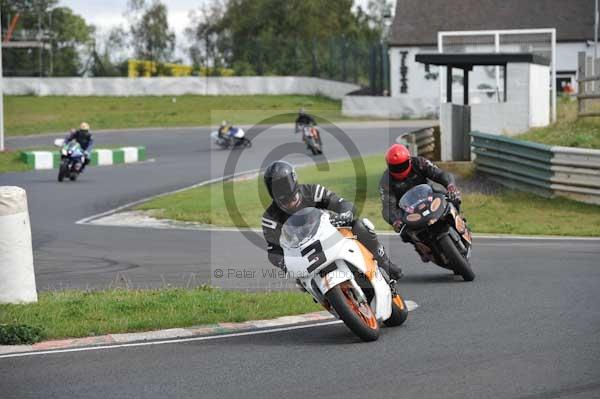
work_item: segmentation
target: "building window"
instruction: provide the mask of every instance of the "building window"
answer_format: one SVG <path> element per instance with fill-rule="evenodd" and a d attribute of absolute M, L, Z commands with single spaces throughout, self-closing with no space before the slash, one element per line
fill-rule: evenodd
<path fill-rule="evenodd" d="M 402 51 L 400 52 L 401 56 L 400 77 L 401 77 L 400 82 L 401 82 L 400 89 L 400 94 L 404 94 L 408 93 L 408 87 L 407 83 L 408 79 L 407 76 L 408 68 L 406 64 L 406 62 L 408 51 Z"/>

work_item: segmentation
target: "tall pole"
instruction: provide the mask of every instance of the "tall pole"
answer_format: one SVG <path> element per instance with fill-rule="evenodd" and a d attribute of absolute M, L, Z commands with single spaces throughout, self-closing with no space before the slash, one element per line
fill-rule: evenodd
<path fill-rule="evenodd" d="M 3 80 L 2 59 L 2 44 L 3 40 L 1 32 L 2 34 L 1 12 L 0 14 L 0 151 L 4 151 L 4 130 L 3 107 Z"/>
<path fill-rule="evenodd" d="M 592 61 L 592 71 L 590 75 L 594 76 L 597 75 L 596 65 L 597 59 L 598 36 L 598 25 L 599 21 L 598 6 L 598 0 L 595 0 L 594 24 L 594 51 Z M 595 80 L 592 84 L 592 91 L 596 91 L 597 88 Z"/>

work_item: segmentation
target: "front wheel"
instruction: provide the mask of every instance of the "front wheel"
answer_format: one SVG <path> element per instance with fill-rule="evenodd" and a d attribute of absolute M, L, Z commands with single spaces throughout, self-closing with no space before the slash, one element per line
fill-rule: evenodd
<path fill-rule="evenodd" d="M 360 338 L 364 341 L 374 341 L 378 339 L 379 335 L 379 324 L 371 308 L 367 302 L 359 303 L 353 291 L 353 288 L 350 282 L 346 281 L 336 286 L 326 293 L 325 297 L 329 303 L 335 310 L 346 326 Z"/>
<path fill-rule="evenodd" d="M 66 160 L 64 160 L 60 163 L 58 177 L 58 182 L 62 182 L 64 179 L 67 174 L 68 176 L 68 161 Z"/>
<path fill-rule="evenodd" d="M 439 243 L 446 257 L 448 258 L 450 265 L 456 274 L 460 274 L 465 281 L 474 281 L 475 275 L 468 260 L 460 253 L 453 240 L 449 235 L 445 235 L 440 239 Z"/>
<path fill-rule="evenodd" d="M 400 295 L 396 294 L 392 298 L 392 312 L 390 318 L 384 321 L 384 324 L 389 327 L 399 326 L 405 322 L 408 316 L 408 310 L 406 305 L 403 299 Z"/>

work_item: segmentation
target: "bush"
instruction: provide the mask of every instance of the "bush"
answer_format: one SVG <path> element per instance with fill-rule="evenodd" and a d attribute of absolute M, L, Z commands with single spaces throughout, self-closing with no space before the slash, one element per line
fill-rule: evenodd
<path fill-rule="evenodd" d="M 26 325 L 14 325 L 0 324 L 0 345 L 9 345 L 32 344 L 41 341 L 44 337 L 42 329 L 37 327 Z"/>

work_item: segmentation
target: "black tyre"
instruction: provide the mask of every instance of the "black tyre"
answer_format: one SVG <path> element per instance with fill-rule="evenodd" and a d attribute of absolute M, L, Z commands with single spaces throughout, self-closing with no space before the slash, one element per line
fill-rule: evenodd
<path fill-rule="evenodd" d="M 461 275 L 465 281 L 474 281 L 475 275 L 468 260 L 460 253 L 454 242 L 449 235 L 444 235 L 441 239 L 439 243 L 444 253 L 448 259 L 451 267 L 456 273 Z"/>
<path fill-rule="evenodd" d="M 76 181 L 78 174 L 76 172 L 72 172 L 69 177 L 70 180 L 72 181 Z"/>
<path fill-rule="evenodd" d="M 364 341 L 374 341 L 378 339 L 379 335 L 379 324 L 372 310 L 368 304 L 359 304 L 352 293 L 350 282 L 345 282 L 336 286 L 325 294 L 325 297 L 348 328 Z"/>
<path fill-rule="evenodd" d="M 64 161 L 60 164 L 59 168 L 58 179 L 59 182 L 62 182 L 67 174 L 68 174 L 68 163 Z"/>
<path fill-rule="evenodd" d="M 392 297 L 392 313 L 389 319 L 385 320 L 384 323 L 385 325 L 390 327 L 399 326 L 403 324 L 406 320 L 408 316 L 408 310 L 404 301 L 402 297 L 396 294 L 396 295 Z"/>

